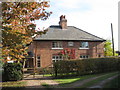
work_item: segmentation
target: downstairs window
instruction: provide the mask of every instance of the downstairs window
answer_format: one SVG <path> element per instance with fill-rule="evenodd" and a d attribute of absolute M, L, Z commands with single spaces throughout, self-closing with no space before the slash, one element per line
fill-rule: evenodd
<path fill-rule="evenodd" d="M 52 62 L 56 62 L 60 60 L 63 60 L 63 57 L 60 55 L 53 55 L 52 58 Z"/>
<path fill-rule="evenodd" d="M 89 55 L 80 55 L 80 59 L 85 59 L 89 58 Z"/>

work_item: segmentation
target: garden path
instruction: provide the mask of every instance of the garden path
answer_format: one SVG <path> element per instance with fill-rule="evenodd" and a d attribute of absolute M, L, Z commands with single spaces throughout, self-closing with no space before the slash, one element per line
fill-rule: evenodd
<path fill-rule="evenodd" d="M 52 81 L 52 77 L 44 77 L 41 75 L 35 75 L 35 77 L 32 76 L 34 75 L 30 75 L 26 77 L 25 77 L 23 81 L 26 81 L 27 83 L 25 87 L 28 88 L 26 87 L 35 88 L 44 88 L 43 84 L 52 85 L 58 85 L 58 83 L 53 80 Z M 25 75 L 24 74 L 24 76 L 25 76 Z"/>

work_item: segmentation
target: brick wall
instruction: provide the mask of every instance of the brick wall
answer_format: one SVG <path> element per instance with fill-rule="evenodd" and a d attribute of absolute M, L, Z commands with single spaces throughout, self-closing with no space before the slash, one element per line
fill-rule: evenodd
<path fill-rule="evenodd" d="M 59 53 L 61 50 L 55 49 L 57 50 L 52 49 L 52 41 L 35 41 L 30 45 L 29 50 L 29 51 L 33 51 L 34 54 L 36 51 L 36 55 L 39 56 L 40 56 L 41 63 L 41 67 L 45 67 L 52 63 L 52 55 L 55 54 Z M 104 51 L 103 46 L 104 48 L 104 42 L 89 42 L 89 49 L 79 49 L 80 43 L 80 41 L 72 41 L 74 42 L 74 46 L 68 46 L 68 41 L 62 41 L 63 48 L 66 48 L 75 49 L 75 59 L 79 59 L 80 57 L 80 55 L 89 55 L 91 59 L 92 58 L 103 57 L 104 55 Z"/>

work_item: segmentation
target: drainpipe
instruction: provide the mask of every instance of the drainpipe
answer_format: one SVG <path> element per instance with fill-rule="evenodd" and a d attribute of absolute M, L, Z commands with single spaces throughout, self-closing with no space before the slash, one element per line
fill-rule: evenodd
<path fill-rule="evenodd" d="M 36 40 L 34 46 L 35 44 L 35 50 L 34 61 L 34 73 L 35 71 L 36 66 L 36 62 L 37 50 L 37 42 Z"/>

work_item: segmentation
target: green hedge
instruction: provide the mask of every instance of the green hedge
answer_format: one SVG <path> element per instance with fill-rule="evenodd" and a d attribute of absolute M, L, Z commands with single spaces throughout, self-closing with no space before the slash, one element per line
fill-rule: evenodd
<path fill-rule="evenodd" d="M 88 74 L 101 73 L 105 72 L 116 71 L 120 69 L 120 58 L 90 58 L 90 59 L 74 60 L 65 60 L 59 61 L 54 63 L 54 68 L 55 76 L 61 75 L 59 76 L 72 75 L 83 75 Z"/>
<path fill-rule="evenodd" d="M 22 80 L 23 76 L 22 69 L 22 64 L 20 63 L 5 63 L 3 66 L 4 71 L 3 72 L 3 81 L 13 81 Z"/>

